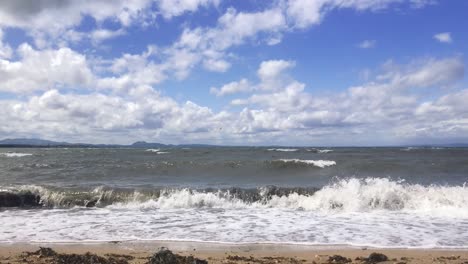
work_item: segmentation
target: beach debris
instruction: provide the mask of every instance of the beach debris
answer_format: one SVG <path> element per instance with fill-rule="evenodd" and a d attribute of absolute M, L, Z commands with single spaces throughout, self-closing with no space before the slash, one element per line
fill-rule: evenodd
<path fill-rule="evenodd" d="M 112 254 L 107 255 L 107 258 L 88 252 L 84 254 L 62 254 L 58 253 L 52 249 L 44 247 L 40 247 L 40 249 L 34 252 L 25 252 L 23 262 L 34 263 L 42 263 L 65 264 L 129 264 L 128 260 L 134 259 L 132 256 Z M 34 257 L 37 259 L 44 259 L 39 262 L 29 258 Z"/>
<path fill-rule="evenodd" d="M 356 260 L 360 260 L 365 262 L 366 263 L 377 263 L 387 261 L 389 260 L 387 256 L 381 253 L 372 252 L 367 258 L 361 257 L 356 258 Z"/>
<path fill-rule="evenodd" d="M 332 255 L 334 256 L 329 256 L 328 261 L 328 263 L 336 263 L 340 264 L 352 262 L 353 261 L 349 258 L 343 257 L 345 256 L 337 255 Z"/>
<path fill-rule="evenodd" d="M 119 254 L 115 254 L 109 253 L 111 254 L 106 254 L 104 255 L 110 259 L 117 259 L 117 260 L 119 259 L 132 260 L 136 258 L 134 256 Z"/>
<path fill-rule="evenodd" d="M 32 252 L 23 252 L 22 256 L 26 258 L 30 256 L 35 256 L 39 258 L 44 258 L 53 257 L 57 255 L 57 254 L 53 249 L 45 247 L 40 247 L 39 250 Z"/>
<path fill-rule="evenodd" d="M 243 256 L 233 255 L 228 255 L 226 258 L 227 261 L 225 263 L 229 264 L 230 263 L 249 263 L 270 264 L 275 264 L 279 263 L 290 264 L 301 264 L 307 261 L 308 260 L 302 260 L 296 258 L 298 257 L 269 257 L 271 256 L 264 257 L 260 257 L 256 258 L 252 256 L 247 257 Z"/>
<path fill-rule="evenodd" d="M 166 248 L 161 248 L 158 252 L 152 255 L 147 263 L 148 264 L 205 264 L 209 263 L 205 260 L 199 259 L 192 256 L 183 256 L 176 254 L 173 253 L 173 252 Z"/>
<path fill-rule="evenodd" d="M 437 260 L 457 260 L 461 258 L 461 256 L 455 256 L 453 255 L 448 257 L 442 256 L 437 258 Z"/>
<path fill-rule="evenodd" d="M 54 257 L 54 263 L 61 264 L 111 264 L 109 263 L 115 264 L 120 263 L 118 264 L 129 263 L 127 262 L 112 262 L 105 258 L 88 252 L 84 254 L 59 254 Z"/>

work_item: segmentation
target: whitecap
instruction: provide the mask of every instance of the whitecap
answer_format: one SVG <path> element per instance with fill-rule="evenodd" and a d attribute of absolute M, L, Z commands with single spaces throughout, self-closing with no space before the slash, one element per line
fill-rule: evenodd
<path fill-rule="evenodd" d="M 281 159 L 277 161 L 280 161 L 286 163 L 294 163 L 312 165 L 317 167 L 324 168 L 330 166 L 336 165 L 336 162 L 331 160 L 310 160 L 292 159 Z"/>
<path fill-rule="evenodd" d="M 270 148 L 272 149 L 268 149 L 268 151 L 272 151 L 285 152 L 293 152 L 298 151 L 298 149 L 290 148 Z"/>
<path fill-rule="evenodd" d="M 34 154 L 28 153 L 21 153 L 10 152 L 6 153 L 0 153 L 0 155 L 2 155 L 8 157 L 20 157 L 31 156 Z"/>

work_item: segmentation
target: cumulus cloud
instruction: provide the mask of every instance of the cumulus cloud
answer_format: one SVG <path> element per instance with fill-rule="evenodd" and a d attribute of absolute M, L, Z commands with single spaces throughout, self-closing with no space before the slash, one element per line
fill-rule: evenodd
<path fill-rule="evenodd" d="M 213 87 L 210 89 L 210 93 L 214 94 L 217 96 L 222 96 L 230 94 L 233 94 L 241 92 L 246 92 L 251 90 L 252 88 L 249 83 L 247 79 L 241 79 L 240 81 L 236 82 L 231 82 L 227 84 L 224 85 L 218 89 L 218 88 Z"/>
<path fill-rule="evenodd" d="M 178 77 L 186 77 L 192 68 L 199 63 L 203 63 L 204 68 L 211 71 L 219 72 L 223 72 L 230 68 L 230 64 L 226 59 L 226 51 L 232 47 L 244 44 L 246 41 L 254 39 L 260 34 L 265 34 L 269 36 L 265 42 L 270 42 L 272 38 L 278 38 L 281 31 L 286 29 L 286 21 L 280 8 L 275 8 L 257 12 L 239 12 L 233 8 L 230 8 L 218 19 L 216 27 L 207 27 L 185 28 L 176 43 L 166 49 L 165 53 L 170 61 L 180 64 L 174 67 Z"/>
<path fill-rule="evenodd" d="M 96 87 L 102 89 L 110 89 L 116 92 L 127 92 L 132 88 L 144 86 L 153 86 L 162 82 L 167 78 L 166 72 L 168 69 L 167 65 L 155 63 L 153 59 L 150 59 L 157 54 L 157 49 L 152 46 L 148 46 L 146 51 L 145 51 L 140 54 L 123 54 L 122 56 L 111 61 L 110 65 L 105 65 L 105 69 L 109 71 L 110 76 L 106 77 L 102 77 L 96 80 Z"/>
<path fill-rule="evenodd" d="M 264 10 L 252 12 L 242 12 L 230 7 L 218 20 L 216 25 L 212 27 L 185 27 L 177 42 L 166 50 L 168 55 L 176 57 L 186 57 L 186 63 L 177 67 L 178 77 L 186 77 L 197 64 L 202 63 L 205 69 L 210 71 L 223 72 L 229 69 L 230 63 L 226 56 L 227 50 L 249 42 L 275 45 L 281 42 L 284 34 L 299 29 L 304 29 L 319 24 L 327 13 L 334 9 L 342 9 L 346 8 L 361 11 L 375 11 L 406 3 L 413 7 L 420 7 L 433 3 L 429 0 L 410 0 L 406 1 L 396 0 L 384 0 L 380 1 L 358 0 L 289 0 L 274 2 Z M 217 1 L 198 0 L 192 2 L 198 6 L 217 5 Z M 376 45 L 375 40 L 367 40 L 359 46 L 363 48 L 370 48 Z"/>
<path fill-rule="evenodd" d="M 3 81 L 0 84 L 0 91 L 15 93 L 29 93 L 39 90 L 46 90 L 58 87 L 69 87 L 74 88 L 85 87 L 91 83 L 94 77 L 92 72 L 87 63 L 86 57 L 68 48 L 61 48 L 57 50 L 37 50 L 26 44 L 22 44 L 18 49 L 19 60 L 15 61 L 5 59 L 0 61 L 0 77 Z"/>
<path fill-rule="evenodd" d="M 439 33 L 434 35 L 433 38 L 442 43 L 452 43 L 452 39 L 451 34 L 450 32 L 442 32 L 444 33 Z"/>
<path fill-rule="evenodd" d="M 90 33 L 90 37 L 92 41 L 96 44 L 97 44 L 105 40 L 113 38 L 124 35 L 126 33 L 125 30 L 121 29 L 116 30 L 100 29 L 96 29 Z"/>
<path fill-rule="evenodd" d="M 466 131 L 466 121 L 458 121 L 468 110 L 464 101 L 467 94 L 465 90 L 445 95 L 433 102 L 424 102 L 426 90 L 435 87 L 440 87 L 461 80 L 464 75 L 464 65 L 460 58 L 452 58 L 436 59 L 432 58 L 428 59 L 413 61 L 405 65 L 398 65 L 388 62 L 383 65 L 383 71 L 371 81 L 359 86 L 350 87 L 346 91 L 332 95 L 319 97 L 309 93 L 305 89 L 305 84 L 292 80 L 281 88 L 274 91 L 265 91 L 255 90 L 253 94 L 246 98 L 233 99 L 232 104 L 245 106 L 242 116 L 254 125 L 244 129 L 250 133 L 264 133 L 261 131 L 287 131 L 301 134 L 319 130 L 328 135 L 338 134 L 344 131 L 351 133 L 356 137 L 366 134 L 382 133 L 394 138 L 406 138 L 420 136 L 418 131 L 422 131 L 426 129 L 435 135 L 442 135 L 442 126 L 434 127 L 434 122 L 450 123 L 456 132 Z"/>
<path fill-rule="evenodd" d="M 289 19 L 295 28 L 306 28 L 321 23 L 321 22 L 327 13 L 334 9 L 348 8 L 360 11 L 375 11 L 387 8 L 393 5 L 408 3 L 413 7 L 419 8 L 434 2 L 431 0 L 410 0 L 406 1 L 396 0 L 378 0 L 374 1 L 364 0 L 289 0 L 286 4 L 286 12 Z"/>
<path fill-rule="evenodd" d="M 124 29 L 133 25 L 144 26 L 153 24 L 158 14 L 165 18 L 169 18 L 198 10 L 200 7 L 215 6 L 219 5 L 219 0 L 179 0 L 175 1 L 161 0 L 117 0 L 113 1 L 101 0 L 85 0 L 81 1 L 65 0 L 26 0 L 22 1 L 10 0 L 0 1 L 0 27 L 6 28 L 8 27 L 25 29 L 33 37 L 38 47 L 46 47 L 57 40 L 68 42 L 86 37 L 97 43 L 109 38 L 124 34 Z M 89 34 L 85 32 L 77 32 L 72 29 L 80 25 L 86 16 L 93 18 L 99 26 L 106 21 L 116 22 L 122 27 L 116 30 L 101 29 L 95 30 Z"/>
<path fill-rule="evenodd" d="M 266 91 L 271 91 L 276 90 L 279 88 L 284 88 L 285 82 L 289 80 L 286 71 L 291 68 L 295 66 L 295 61 L 277 60 L 269 60 L 261 62 L 261 63 L 257 71 L 257 75 L 260 81 L 256 84 L 253 84 L 244 78 L 239 81 L 235 81 L 224 85 L 219 88 L 212 87 L 209 92 L 218 96 L 224 96 L 226 95 L 244 92 L 259 91 L 263 90 Z M 245 100 L 238 100 L 232 103 L 237 105 L 246 104 Z"/>
<path fill-rule="evenodd" d="M 290 68 L 295 66 L 295 62 L 282 60 L 270 60 L 268 61 L 264 61 L 261 63 L 257 73 L 259 77 L 262 81 L 268 81 L 277 79 L 286 69 Z"/>
<path fill-rule="evenodd" d="M 79 1 L 65 0 L 55 0 L 51 1 L 43 0 L 28 0 L 22 1 L 6 0 L 0 2 L 0 27 L 9 27 L 25 29 L 35 40 L 35 44 L 40 47 L 45 47 L 51 44 L 47 39 L 59 39 L 65 37 L 67 30 L 79 25 L 85 16 L 89 16 L 96 20 L 98 24 L 106 20 L 112 20 L 116 21 L 123 27 L 127 27 L 138 21 L 141 25 L 145 21 L 152 18 L 149 8 L 151 4 L 151 0 L 134 0 L 128 1 L 120 0 L 116 1 L 90 0 Z"/>
<path fill-rule="evenodd" d="M 178 16 L 186 12 L 192 12 L 196 11 L 199 7 L 206 7 L 211 5 L 215 6 L 219 5 L 220 0 L 159 0 L 158 3 L 159 8 L 164 18 L 169 19 L 175 16 Z"/>
<path fill-rule="evenodd" d="M 468 90 L 452 90 L 437 98 L 425 97 L 426 89 L 436 89 L 446 84 L 455 82 L 463 77 L 464 66 L 460 58 L 433 58 L 409 62 L 405 65 L 384 64 L 380 73 L 364 84 L 324 96 L 317 96 L 307 91 L 305 84 L 291 78 L 284 79 L 284 86 L 274 90 L 251 89 L 263 81 L 260 77 L 273 75 L 260 75 L 256 84 L 244 78 L 212 91 L 216 94 L 229 94 L 240 91 L 251 94 L 246 97 L 233 100 L 233 104 L 244 107 L 239 111 L 217 111 L 190 101 L 179 102 L 156 91 L 150 86 L 141 84 L 134 88 L 128 87 L 125 93 L 102 93 L 97 91 L 86 94 L 51 89 L 24 100 L 0 100 L 0 122 L 9 126 L 0 126 L 0 135 L 30 135 L 33 130 L 36 136 L 61 139 L 79 138 L 95 142 L 108 142 L 110 132 L 114 140 L 125 142 L 143 138 L 161 140 L 167 142 L 201 142 L 243 144 L 259 144 L 267 142 L 286 143 L 292 138 L 304 144 L 336 139 L 323 144 L 350 144 L 349 140 L 368 142 L 380 133 L 393 140 L 423 136 L 459 136 L 468 133 L 467 110 Z M 140 58 L 129 55 L 121 58 L 133 66 L 146 65 Z M 115 60 L 112 71 L 126 73 L 128 69 Z M 143 56 L 150 56 L 154 51 L 149 48 Z M 265 62 L 259 65 L 259 69 L 269 64 Z"/>
<path fill-rule="evenodd" d="M 126 33 L 132 25 L 150 23 L 158 14 L 168 20 L 183 13 L 220 5 L 218 0 L 178 1 L 179 5 L 170 5 L 171 1 L 134 0 L 130 1 L 8 1 L 0 2 L 0 28 L 10 27 L 21 28 L 35 38 L 36 46 L 26 43 L 12 49 L 5 41 L 4 31 L 0 31 L 0 92 L 21 94 L 15 99 L 0 99 L 0 123 L 0 136 L 34 135 L 40 137 L 96 142 L 109 142 L 109 138 L 125 144 L 137 139 L 158 140 L 170 143 L 191 142 L 246 144 L 276 143 L 325 144 L 353 143 L 382 135 L 393 140 L 424 136 L 459 136 L 468 134 L 467 106 L 468 91 L 452 85 L 464 78 L 465 66 L 460 57 L 419 59 L 402 65 L 391 61 L 385 63 L 377 74 L 369 73 L 364 83 L 324 95 L 316 95 L 310 92 L 306 84 L 294 79 L 289 73 L 297 63 L 288 59 L 267 60 L 260 63 L 254 81 L 245 78 L 212 88 L 210 92 L 217 96 L 237 95 L 230 103 L 240 110 L 221 111 L 190 101 L 181 102 L 157 91 L 158 86 L 169 78 L 185 79 L 196 66 L 215 72 L 225 72 L 231 68 L 231 53 L 235 47 L 249 43 L 253 45 L 277 45 L 286 33 L 319 24 L 332 9 L 347 8 L 362 11 L 375 11 L 406 3 L 414 7 L 421 7 L 432 2 L 423 0 L 385 0 L 379 1 L 357 0 L 293 0 L 272 2 L 266 9 L 246 12 L 228 8 L 212 26 L 194 26 L 184 23 L 182 31 L 173 44 L 158 47 L 150 45 L 143 51 L 123 54 L 108 58 L 83 54 L 68 47 L 66 43 L 88 40 L 95 44 Z M 97 21 L 96 28 L 81 33 L 76 27 L 86 15 Z M 104 27 L 106 19 L 119 26 L 111 30 Z M 376 43 L 369 40 L 361 46 L 368 49 Z M 426 91 L 436 91 L 432 97 L 425 96 Z M 53 45 L 51 38 L 65 41 Z"/>

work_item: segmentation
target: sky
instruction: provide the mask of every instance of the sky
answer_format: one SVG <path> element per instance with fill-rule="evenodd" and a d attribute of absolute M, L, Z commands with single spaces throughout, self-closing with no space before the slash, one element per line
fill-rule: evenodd
<path fill-rule="evenodd" d="M 36 138 L 73 142 L 125 144 L 140 140 L 175 144 L 196 143 L 231 145 L 352 146 L 432 144 L 468 142 L 468 82 L 465 72 L 468 48 L 468 0 L 280 0 L 272 1 L 250 0 L 81 0 L 2 0 L 0 4 L 0 138 Z"/>

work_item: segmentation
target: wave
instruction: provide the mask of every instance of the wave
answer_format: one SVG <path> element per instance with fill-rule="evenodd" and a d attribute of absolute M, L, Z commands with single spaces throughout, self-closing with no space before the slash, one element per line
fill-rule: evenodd
<path fill-rule="evenodd" d="M 81 206 L 83 207 L 140 208 L 168 209 L 187 208 L 255 208 L 259 209 L 274 208 L 326 212 L 358 212 L 381 211 L 406 211 L 468 217 L 468 186 L 424 186 L 416 184 L 407 184 L 401 181 L 395 181 L 385 178 L 373 178 L 361 179 L 351 178 L 339 180 L 320 189 L 314 188 L 287 188 L 270 186 L 254 189 L 233 188 L 227 189 L 208 189 L 198 190 L 185 188 L 181 189 L 135 190 L 117 190 L 100 187 L 90 191 L 56 190 L 38 186 L 23 186 L 15 191 L 0 192 L 0 198 L 6 194 L 19 196 L 24 201 L 30 201 L 22 206 L 31 206 L 61 208 Z"/>
<path fill-rule="evenodd" d="M 6 153 L 0 153 L 0 155 L 2 155 L 8 157 L 20 157 L 31 156 L 34 154 L 28 153 L 18 153 L 12 152 L 8 152 Z"/>
<path fill-rule="evenodd" d="M 268 149 L 268 151 L 272 151 L 285 152 L 295 152 L 299 150 L 300 149 L 288 148 L 270 148 L 272 149 Z"/>
<path fill-rule="evenodd" d="M 160 149 L 148 149 L 145 151 L 149 152 L 153 152 L 157 154 L 166 154 L 170 152 L 161 151 Z"/>
<path fill-rule="evenodd" d="M 146 149 L 147 152 L 158 152 L 161 150 L 159 149 Z"/>
<path fill-rule="evenodd" d="M 280 162 L 288 164 L 289 163 L 293 164 L 312 165 L 317 167 L 324 168 L 330 166 L 336 165 L 336 163 L 335 161 L 327 160 L 311 160 L 291 159 L 278 159 L 280 160 L 276 160 L 276 162 Z"/>
<path fill-rule="evenodd" d="M 330 149 L 317 149 L 313 148 L 311 149 L 307 149 L 305 150 L 309 152 L 322 153 L 328 153 L 334 151 Z"/>

